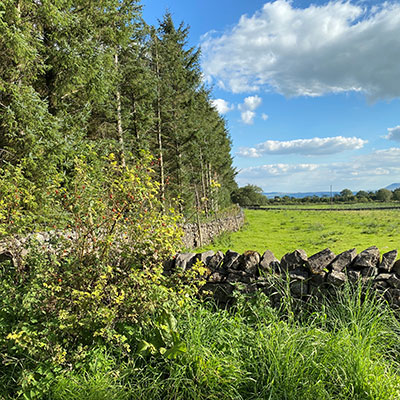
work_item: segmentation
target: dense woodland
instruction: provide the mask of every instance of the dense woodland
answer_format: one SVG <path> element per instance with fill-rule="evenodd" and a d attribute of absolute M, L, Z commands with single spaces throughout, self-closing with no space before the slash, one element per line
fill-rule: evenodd
<path fill-rule="evenodd" d="M 212 217 L 231 203 L 230 193 L 236 186 L 230 153 L 231 143 L 225 122 L 212 105 L 210 89 L 202 82 L 199 49 L 187 46 L 189 30 L 183 23 L 176 27 L 168 12 L 157 27 L 149 26 L 142 20 L 140 2 L 129 0 L 2 0 L 0 4 L 0 299 L 0 399 L 88 398 L 127 398 L 128 389 L 114 396 L 114 387 L 89 378 L 93 396 L 77 387 L 76 398 L 71 393 L 71 377 L 66 377 L 74 369 L 83 378 L 91 361 L 101 364 L 102 354 L 109 351 L 112 368 L 118 375 L 119 366 L 138 363 L 145 366 L 150 359 L 169 360 L 186 351 L 174 322 L 196 293 L 201 273 L 167 278 L 163 273 L 163 263 L 182 246 L 180 225 L 187 220 Z M 65 376 L 66 387 L 58 389 Z"/>
<path fill-rule="evenodd" d="M 152 156 L 151 167 L 153 178 L 157 181 L 161 206 L 167 210 L 172 204 L 189 217 L 196 211 L 208 214 L 230 203 L 230 193 L 236 186 L 230 153 L 231 143 L 225 122 L 211 104 L 210 91 L 203 83 L 200 68 L 200 50 L 187 45 L 189 30 L 183 23 L 176 28 L 170 14 L 166 13 L 158 27 L 149 26 L 142 20 L 140 3 L 135 0 L 63 0 L 56 1 L 4 0 L 0 5 L 0 161 L 2 170 L 18 167 L 25 178 L 39 191 L 56 182 L 65 185 L 72 177 L 75 160 L 94 152 L 99 160 L 113 153 L 121 166 L 141 164 L 149 152 Z"/>

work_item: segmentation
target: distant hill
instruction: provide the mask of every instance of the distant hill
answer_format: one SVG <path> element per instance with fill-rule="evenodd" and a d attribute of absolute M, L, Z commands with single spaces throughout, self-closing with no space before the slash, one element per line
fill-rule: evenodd
<path fill-rule="evenodd" d="M 301 192 L 295 193 L 275 192 L 269 192 L 265 193 L 262 193 L 269 198 L 289 196 L 289 197 L 300 198 L 316 196 L 321 197 L 330 197 L 331 193 L 329 192 Z M 338 194 L 341 192 L 332 192 L 332 195 Z"/>
<path fill-rule="evenodd" d="M 391 184 L 385 188 L 392 191 L 396 189 L 400 188 L 400 183 L 393 183 Z"/>

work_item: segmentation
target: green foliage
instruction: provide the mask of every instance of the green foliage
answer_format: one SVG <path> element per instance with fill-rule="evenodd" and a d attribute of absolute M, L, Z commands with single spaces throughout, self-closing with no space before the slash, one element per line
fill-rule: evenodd
<path fill-rule="evenodd" d="M 398 368 L 400 359 L 399 346 L 399 323 L 395 315 L 380 298 L 358 288 L 347 286 L 336 294 L 334 299 L 325 298 L 314 304 L 295 304 L 291 298 L 283 299 L 285 304 L 292 304 L 292 308 L 273 309 L 266 295 L 259 293 L 253 296 L 238 296 L 236 308 L 229 310 L 219 310 L 209 304 L 193 303 L 187 306 L 176 320 L 188 350 L 173 360 L 157 354 L 143 361 L 141 357 L 124 360 L 101 349 L 93 351 L 85 362 L 59 375 L 51 389 L 49 398 L 56 399 L 79 398 L 94 398 L 167 399 L 270 399 L 274 400 L 289 399 L 299 400 L 366 399 L 397 399 L 400 394 L 400 379 Z M 111 397 L 105 397 L 107 389 Z"/>
<path fill-rule="evenodd" d="M 250 184 L 243 187 L 237 189 L 232 192 L 231 197 L 232 201 L 242 206 L 255 206 L 259 205 L 260 206 L 268 204 L 268 200 L 266 196 L 262 194 L 262 188 Z"/>
<path fill-rule="evenodd" d="M 195 210 L 209 214 L 227 205 L 228 194 L 235 185 L 230 151 L 231 145 L 224 121 L 211 105 L 210 92 L 202 86 L 198 49 L 187 48 L 188 28 L 182 24 L 176 28 L 170 14 L 166 14 L 158 28 L 150 28 L 141 20 L 140 7 L 136 0 L 66 1 L 52 1 L 5 0 L 0 5 L 0 51 L 2 58 L 0 69 L 0 164 L 5 160 L 15 166 L 22 165 L 24 177 L 30 180 L 41 190 L 48 184 L 46 176 L 60 174 L 67 183 L 73 168 L 74 158 L 82 156 L 89 141 L 95 143 L 100 156 L 114 151 L 117 158 L 132 165 L 140 160 L 141 149 L 149 151 L 154 155 L 160 189 L 160 198 L 167 210 L 179 198 L 180 210 L 188 215 Z"/>
<path fill-rule="evenodd" d="M 384 189 L 380 189 L 376 192 L 376 196 L 377 200 L 384 202 L 387 202 L 391 200 L 393 196 L 393 195 L 392 191 L 382 188 Z"/>
<path fill-rule="evenodd" d="M 85 358 L 85 354 L 95 345 L 108 344 L 124 354 L 134 353 L 139 341 L 140 327 L 152 324 L 157 315 L 166 315 L 175 294 L 165 286 L 161 262 L 176 251 L 181 233 L 176 224 L 179 217 L 172 212 L 162 213 L 157 194 L 157 185 L 153 179 L 148 156 L 143 154 L 141 163 L 133 167 L 122 168 L 111 154 L 106 162 L 93 162 L 95 155 L 89 152 L 86 159 L 76 159 L 74 172 L 68 185 L 64 187 L 49 187 L 47 204 L 53 211 L 46 220 L 38 221 L 31 217 L 38 214 L 36 192 L 22 186 L 25 182 L 18 167 L 14 174 L 8 173 L 1 182 L 9 189 L 0 201 L 1 232 L 8 235 L 23 232 L 30 227 L 40 228 L 40 222 L 53 222 L 48 245 L 36 235 L 32 235 L 24 247 L 27 254 L 14 264 L 6 260 L 1 263 L 0 280 L 0 294 L 3 302 L 0 314 L 0 353 L 6 367 L 0 375 L 0 383 L 8 381 L 11 386 L 23 391 L 34 390 L 40 376 L 37 367 L 49 363 L 56 367 Z M 183 349 L 172 327 L 167 333 L 174 336 L 172 346 L 166 349 L 171 356 Z"/>
<path fill-rule="evenodd" d="M 400 201 L 400 188 L 396 189 L 393 192 L 393 200 L 398 201 Z"/>
<path fill-rule="evenodd" d="M 344 189 L 340 192 L 340 196 L 344 199 L 347 200 L 351 200 L 353 198 L 353 194 L 351 190 L 349 189 Z"/>
<path fill-rule="evenodd" d="M 140 359 L 156 357 L 166 360 L 177 358 L 186 351 L 182 335 L 174 321 L 174 316 L 196 292 L 203 278 L 201 267 L 193 269 L 191 275 L 179 274 L 171 279 L 177 290 L 173 290 L 162 274 L 162 261 L 177 250 L 181 233 L 177 226 L 182 217 L 172 210 L 177 205 L 187 216 L 209 217 L 230 203 L 229 194 L 235 186 L 230 150 L 231 144 L 224 120 L 212 106 L 210 91 L 202 85 L 199 49 L 187 48 L 188 28 L 182 24 L 176 28 L 168 12 L 158 28 L 147 27 L 141 18 L 137 0 L 57 1 L 3 0 L 0 4 L 0 222 L 0 242 L 6 239 L 11 255 L 0 259 L 0 294 L 2 301 L 0 312 L 0 398 L 24 397 L 28 399 L 45 398 L 56 375 L 76 367 L 69 389 L 61 381 L 54 395 L 63 398 L 125 398 L 121 388 L 112 389 L 118 378 L 106 369 L 91 382 L 93 358 L 105 366 L 116 354 L 122 358 L 140 354 Z M 95 351 L 104 346 L 114 349 L 112 355 Z M 21 245 L 23 235 L 29 238 Z"/>
<path fill-rule="evenodd" d="M 172 314 L 163 312 L 159 317 L 152 321 L 153 327 L 150 337 L 146 340 L 139 342 L 137 349 L 137 354 L 144 355 L 159 355 L 167 358 L 168 359 L 174 359 L 178 356 L 186 351 L 186 344 L 181 340 L 179 331 L 177 329 L 176 320 Z"/>
<path fill-rule="evenodd" d="M 89 353 L 84 363 L 78 363 L 72 372 L 66 375 L 61 375 L 56 379 L 56 383 L 52 389 L 52 400 L 79 400 L 83 399 L 92 400 L 123 400 L 129 398 L 126 388 L 119 382 L 120 378 L 120 371 L 115 370 L 115 359 L 102 348 L 97 348 Z"/>

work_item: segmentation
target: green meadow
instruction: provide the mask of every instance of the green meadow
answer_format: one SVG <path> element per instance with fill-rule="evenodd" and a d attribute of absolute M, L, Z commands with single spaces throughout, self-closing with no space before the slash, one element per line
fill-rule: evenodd
<path fill-rule="evenodd" d="M 244 227 L 238 232 L 223 235 L 215 240 L 213 244 L 204 247 L 200 250 L 220 250 L 225 251 L 229 249 L 239 252 L 243 252 L 247 250 L 255 250 L 261 253 L 268 249 L 272 251 L 278 259 L 286 253 L 298 249 L 304 249 L 309 256 L 328 247 L 337 254 L 354 247 L 359 251 L 369 247 L 375 245 L 383 252 L 389 251 L 398 248 L 400 243 L 400 210 L 336 210 L 304 211 L 292 209 L 286 210 L 245 210 L 246 221 Z"/>

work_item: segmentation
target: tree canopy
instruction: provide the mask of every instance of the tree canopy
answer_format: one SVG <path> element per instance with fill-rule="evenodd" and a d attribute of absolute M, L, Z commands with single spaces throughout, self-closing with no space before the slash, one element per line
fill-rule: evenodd
<path fill-rule="evenodd" d="M 62 174 L 65 184 L 71 179 L 74 158 L 85 154 L 88 143 L 93 146 L 100 157 L 111 153 L 116 154 L 121 165 L 132 166 L 141 162 L 144 152 L 152 153 L 155 172 L 154 178 L 158 182 L 162 207 L 166 210 L 175 203 L 186 216 L 194 212 L 209 213 L 229 204 L 231 191 L 236 187 L 230 152 L 231 144 L 225 122 L 212 105 L 210 91 L 202 82 L 199 60 L 200 49 L 187 47 L 189 28 L 182 23 L 176 27 L 170 13 L 166 13 L 158 26 L 148 26 L 141 17 L 141 7 L 136 0 L 102 0 L 94 2 L 87 0 L 39 1 L 17 0 L 5 0 L 0 5 L 0 51 L 2 58 L 0 69 L 0 161 L 3 167 L 21 167 L 25 177 L 40 188 L 46 186 L 55 175 Z"/>

